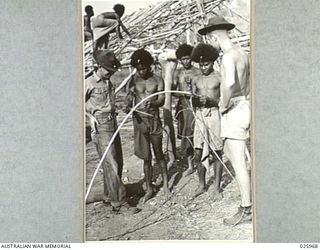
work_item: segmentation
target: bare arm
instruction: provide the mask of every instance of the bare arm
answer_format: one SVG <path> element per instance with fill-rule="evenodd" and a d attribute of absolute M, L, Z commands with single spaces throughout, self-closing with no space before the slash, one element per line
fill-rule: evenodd
<path fill-rule="evenodd" d="M 118 18 L 119 26 L 118 25 L 119 29 L 119 33 L 120 31 L 120 26 L 124 32 L 131 38 L 131 35 L 126 27 L 122 22 L 120 19 L 121 18 Z"/>
<path fill-rule="evenodd" d="M 223 113 L 228 109 L 230 100 L 232 96 L 234 87 L 236 82 L 235 81 L 235 62 L 233 58 L 229 56 L 225 56 L 222 60 L 222 65 L 224 69 L 224 76 L 221 83 L 220 88 L 221 107 L 221 112 Z"/>
<path fill-rule="evenodd" d="M 99 123 L 96 119 L 89 111 L 89 110 L 86 109 L 85 115 L 86 115 L 87 118 L 88 116 L 90 126 L 91 128 L 92 133 L 95 133 L 96 131 L 96 126 L 100 124 Z M 85 100 L 86 104 L 87 102 L 90 98 L 90 97 L 92 90 L 87 82 L 85 84 Z"/>
<path fill-rule="evenodd" d="M 165 99 L 165 95 L 163 94 L 161 94 L 156 97 L 158 98 L 154 100 L 149 104 L 153 107 L 160 107 L 164 105 Z M 158 84 L 157 92 L 163 91 L 164 89 L 164 83 L 162 79 L 161 78 Z"/>

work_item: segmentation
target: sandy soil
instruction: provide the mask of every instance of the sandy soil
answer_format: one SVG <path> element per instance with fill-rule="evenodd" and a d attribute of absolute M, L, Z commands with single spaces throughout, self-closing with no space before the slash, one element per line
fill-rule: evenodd
<path fill-rule="evenodd" d="M 210 171 L 207 177 L 209 187 L 207 192 L 193 200 L 192 195 L 198 184 L 198 179 L 196 173 L 184 178 L 183 173 L 187 167 L 186 161 L 178 158 L 177 163 L 169 169 L 169 173 L 172 195 L 167 201 L 162 194 L 161 186 L 156 186 L 157 191 L 154 197 L 145 204 L 141 203 L 144 194 L 143 185 L 143 170 L 142 161 L 133 155 L 133 130 L 131 118 L 121 130 L 122 144 L 124 155 L 124 165 L 123 178 L 127 191 L 130 203 L 142 209 L 140 213 L 134 215 L 126 213 L 115 214 L 111 212 L 111 207 L 100 202 L 91 203 L 86 205 L 86 239 L 91 241 L 116 240 L 236 240 L 253 241 L 253 228 L 252 223 L 238 225 L 234 227 L 226 226 L 222 223 L 222 219 L 235 213 L 240 203 L 240 194 L 236 182 L 225 171 L 223 175 L 223 200 L 213 202 L 211 198 L 214 176 L 214 169 Z M 92 141 L 88 141 L 86 150 L 87 174 L 87 187 L 99 160 Z M 89 196 L 98 196 L 102 194 L 103 190 L 102 172 L 99 172 Z M 155 163 L 154 170 L 154 179 L 160 173 Z M 125 113 L 119 113 L 118 122 L 124 118 Z M 177 141 L 179 157 L 179 139 Z M 166 139 L 163 144 L 166 150 Z"/>

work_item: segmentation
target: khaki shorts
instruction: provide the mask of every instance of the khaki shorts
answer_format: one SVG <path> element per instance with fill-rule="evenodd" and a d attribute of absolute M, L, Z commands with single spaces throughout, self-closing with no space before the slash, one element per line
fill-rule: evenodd
<path fill-rule="evenodd" d="M 230 101 L 232 105 L 229 111 L 222 115 L 221 120 L 221 137 L 225 139 L 226 138 L 242 140 L 246 140 L 249 136 L 250 120 L 250 101 L 245 98 L 246 97 L 240 96 L 242 97 L 236 97 L 231 99 Z"/>
<path fill-rule="evenodd" d="M 196 117 L 194 133 L 194 148 L 202 149 L 208 140 L 211 147 L 210 148 L 216 151 L 222 150 L 223 146 L 222 140 L 220 136 L 220 116 L 218 108 L 205 108 L 196 110 Z"/>

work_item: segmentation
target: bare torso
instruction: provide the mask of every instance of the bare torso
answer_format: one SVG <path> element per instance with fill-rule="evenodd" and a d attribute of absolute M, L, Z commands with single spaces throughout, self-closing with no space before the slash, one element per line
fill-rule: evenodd
<path fill-rule="evenodd" d="M 133 78 L 131 85 L 132 83 L 133 85 L 132 90 L 135 94 L 135 105 L 143 99 L 149 96 L 154 93 L 161 91 L 163 91 L 164 87 L 163 81 L 161 78 L 154 74 L 147 79 L 146 80 L 141 78 L 137 73 Z M 164 102 L 164 96 L 163 94 L 161 95 L 157 95 L 147 100 L 151 102 L 151 103 L 158 102 L 161 98 Z M 140 110 L 145 110 L 143 111 L 154 110 L 158 108 L 156 107 L 152 106 L 148 109 L 145 108 L 143 104 L 137 109 Z"/>
<path fill-rule="evenodd" d="M 223 56 L 222 61 L 226 58 L 230 59 L 229 60 L 234 62 L 233 67 L 234 67 L 235 81 L 235 85 L 232 92 L 231 97 L 244 96 L 248 96 L 250 92 L 249 79 L 249 61 L 248 56 L 245 52 L 245 51 L 238 47 L 233 47 L 233 48 L 227 51 Z M 225 84 L 227 74 L 229 74 L 222 63 L 221 68 L 221 83 L 223 87 L 224 82 Z"/>
<path fill-rule="evenodd" d="M 190 69 L 186 69 L 182 68 L 177 70 L 176 73 L 176 82 L 178 90 L 183 91 L 190 91 L 191 85 L 191 84 L 193 81 L 193 79 L 198 78 L 201 73 L 200 70 L 192 66 Z"/>
<path fill-rule="evenodd" d="M 217 72 L 213 72 L 207 76 L 203 75 L 197 75 L 199 76 L 195 79 L 194 80 L 193 89 L 193 93 L 197 95 L 204 96 L 211 98 L 216 101 L 219 101 L 220 95 L 220 86 L 221 78 L 219 73 Z"/>

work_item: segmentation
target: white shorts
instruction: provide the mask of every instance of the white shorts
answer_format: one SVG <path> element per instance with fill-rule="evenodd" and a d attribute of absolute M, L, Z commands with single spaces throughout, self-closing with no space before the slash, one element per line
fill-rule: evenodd
<path fill-rule="evenodd" d="M 226 113 L 222 115 L 221 120 L 221 137 L 224 139 L 228 138 L 232 139 L 245 140 L 249 138 L 250 118 L 250 101 L 245 98 L 246 97 L 240 96 L 242 97 L 235 97 L 230 100 L 232 107 Z"/>

